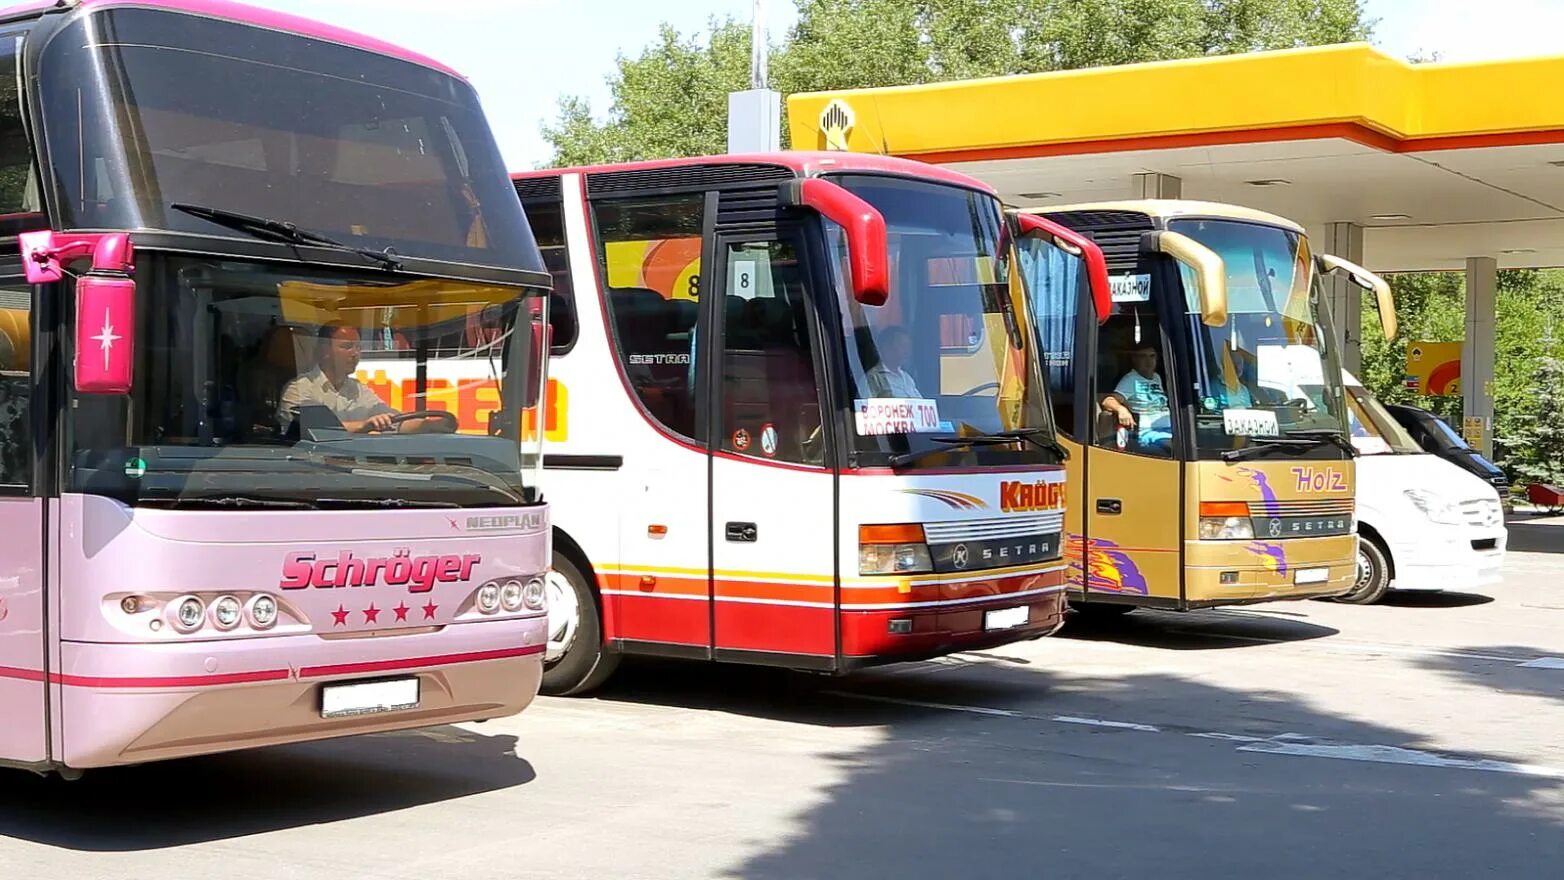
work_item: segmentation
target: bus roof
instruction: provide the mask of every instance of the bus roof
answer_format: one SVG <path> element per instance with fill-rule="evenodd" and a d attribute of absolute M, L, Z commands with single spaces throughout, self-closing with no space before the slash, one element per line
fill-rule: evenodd
<path fill-rule="evenodd" d="M 93 9 L 124 6 L 161 9 L 252 25 L 334 43 L 404 60 L 461 78 L 461 74 L 441 62 L 399 46 L 352 31 L 305 18 L 225 0 L 77 0 L 76 8 Z M 19 19 L 60 7 L 59 0 L 32 0 L 0 9 L 0 21 Z"/>
<path fill-rule="evenodd" d="M 1145 199 L 1018 208 L 1022 212 L 1041 215 L 1089 211 L 1115 211 L 1145 214 L 1150 217 L 1165 219 L 1188 217 L 1216 218 L 1236 220 L 1281 227 L 1302 235 L 1306 232 L 1299 224 L 1280 216 L 1232 204 L 1191 200 L 1165 199 Z"/>
<path fill-rule="evenodd" d="M 995 189 L 980 180 L 940 166 L 902 158 L 872 154 L 828 151 L 779 151 L 764 153 L 729 154 L 600 165 L 558 168 L 512 173 L 513 180 L 555 177 L 567 173 L 598 173 L 731 164 L 770 165 L 786 168 L 801 177 L 814 177 L 829 173 L 860 172 L 887 174 L 936 181 L 996 195 Z"/>

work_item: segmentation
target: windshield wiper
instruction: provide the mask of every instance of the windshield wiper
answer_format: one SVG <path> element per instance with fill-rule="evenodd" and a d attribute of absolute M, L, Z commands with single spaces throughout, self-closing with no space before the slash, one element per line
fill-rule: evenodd
<path fill-rule="evenodd" d="M 1068 450 L 1060 444 L 1050 431 L 1040 428 L 1026 428 L 991 433 L 982 436 L 997 438 L 1011 438 L 1024 440 L 1043 450 L 1055 453 L 1059 458 L 1061 462 L 1068 460 L 1069 456 Z M 1040 438 L 1047 436 L 1046 440 Z"/>
<path fill-rule="evenodd" d="M 455 502 L 431 500 L 416 500 L 393 498 L 319 498 L 319 503 L 323 505 L 332 505 L 352 507 L 407 508 L 457 508 L 463 506 Z"/>
<path fill-rule="evenodd" d="M 260 217 L 204 206 L 182 203 L 171 203 L 170 207 L 221 226 L 250 234 L 257 237 L 299 245 L 312 245 L 357 254 L 380 263 L 387 270 L 400 271 L 404 265 L 389 246 L 384 252 L 353 246 L 314 232 L 305 230 L 290 222 Z"/>
<path fill-rule="evenodd" d="M 1000 446 L 1022 441 L 1029 442 L 1044 450 L 1054 451 L 1063 460 L 1067 458 L 1068 452 L 1054 440 L 1046 441 L 1039 439 L 1038 435 L 1049 433 L 1042 429 L 1033 428 L 1012 430 L 966 436 L 952 435 L 932 436 L 927 438 L 932 442 L 944 445 L 951 448 L 930 448 L 893 456 L 890 460 L 891 467 L 896 468 L 911 464 L 926 457 L 947 452 L 954 448 L 967 449 L 976 446 Z"/>
<path fill-rule="evenodd" d="M 315 504 L 306 501 L 274 499 L 247 495 L 223 495 L 221 496 L 192 496 L 172 499 L 173 506 L 284 509 L 312 510 L 317 508 Z"/>
<path fill-rule="evenodd" d="M 1273 438 L 1264 437 L 1250 438 L 1248 446 L 1222 451 L 1221 456 L 1223 461 L 1238 461 L 1272 452 L 1318 446 L 1328 441 L 1320 438 L 1299 436 L 1301 437 Z"/>
<path fill-rule="evenodd" d="M 1304 429 L 1284 432 L 1287 438 L 1312 439 L 1319 439 L 1333 444 L 1351 456 L 1357 456 L 1357 449 L 1339 430 L 1331 429 Z"/>

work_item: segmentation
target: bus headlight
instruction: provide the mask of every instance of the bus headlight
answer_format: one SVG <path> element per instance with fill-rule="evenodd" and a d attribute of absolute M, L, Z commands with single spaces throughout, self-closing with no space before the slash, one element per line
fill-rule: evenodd
<path fill-rule="evenodd" d="M 200 599 L 194 596 L 186 596 L 178 601 L 175 607 L 175 624 L 182 632 L 191 632 L 200 627 L 205 615 L 205 605 Z"/>
<path fill-rule="evenodd" d="M 253 597 L 249 604 L 249 615 L 252 626 L 257 629 L 267 629 L 273 626 L 278 618 L 278 606 L 276 600 L 270 596 L 262 594 Z"/>
<path fill-rule="evenodd" d="M 230 630 L 237 626 L 241 619 L 242 607 L 238 599 L 230 595 L 225 595 L 218 598 L 211 607 L 212 618 L 215 625 L 221 630 Z"/>
<path fill-rule="evenodd" d="M 546 606 L 546 589 L 544 580 L 535 577 L 527 582 L 523 591 L 523 598 L 525 606 L 531 610 L 544 610 Z"/>
<path fill-rule="evenodd" d="M 922 524 L 893 524 L 889 525 L 863 525 L 859 527 L 860 540 L 859 569 L 861 575 L 883 575 L 925 573 L 934 571 Z"/>
<path fill-rule="evenodd" d="M 501 589 L 500 596 L 501 604 L 507 612 L 520 611 L 524 603 L 524 588 L 520 581 L 512 579 L 506 582 Z"/>
<path fill-rule="evenodd" d="M 1199 504 L 1198 538 L 1202 540 L 1230 540 L 1253 539 L 1254 535 L 1248 502 L 1203 502 Z"/>
<path fill-rule="evenodd" d="M 1252 523 L 1248 517 L 1201 517 L 1199 521 L 1199 538 L 1203 540 L 1229 540 L 1250 539 L 1254 537 Z"/>
<path fill-rule="evenodd" d="M 477 593 L 477 607 L 483 614 L 493 614 L 500 608 L 500 587 L 492 582 L 483 585 Z"/>
<path fill-rule="evenodd" d="M 1444 524 L 1460 524 L 1462 519 L 1458 508 L 1437 494 L 1421 489 L 1408 489 L 1404 493 L 1413 504 L 1432 522 Z"/>

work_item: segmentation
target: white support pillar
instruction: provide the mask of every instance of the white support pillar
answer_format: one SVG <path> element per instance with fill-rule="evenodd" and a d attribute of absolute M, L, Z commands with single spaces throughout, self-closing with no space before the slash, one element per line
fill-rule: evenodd
<path fill-rule="evenodd" d="M 1132 199 L 1182 199 L 1182 178 L 1160 173 L 1150 172 L 1148 173 L 1137 173 L 1132 176 Z"/>
<path fill-rule="evenodd" d="M 1465 270 L 1466 292 L 1465 329 L 1462 350 L 1460 386 L 1464 401 L 1464 418 L 1480 420 L 1482 431 L 1480 444 L 1476 444 L 1484 456 L 1492 457 L 1494 396 L 1497 263 L 1494 257 L 1468 257 Z"/>
<path fill-rule="evenodd" d="M 1325 290 L 1336 329 L 1335 339 L 1343 366 L 1356 375 L 1361 371 L 1362 288 L 1339 272 L 1325 277 Z M 1326 224 L 1324 237 L 1319 251 L 1349 260 L 1359 265 L 1363 265 L 1363 226 L 1348 222 L 1334 222 Z"/>

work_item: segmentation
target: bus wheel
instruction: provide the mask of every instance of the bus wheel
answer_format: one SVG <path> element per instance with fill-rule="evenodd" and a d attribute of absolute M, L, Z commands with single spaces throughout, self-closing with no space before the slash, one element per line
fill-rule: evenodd
<path fill-rule="evenodd" d="M 548 600 L 548 639 L 545 653 L 542 692 L 551 695 L 568 695 L 584 693 L 601 685 L 618 665 L 619 655 L 606 653 L 603 646 L 602 625 L 594 593 L 580 569 L 570 558 L 556 551 L 553 555 L 552 568 L 545 578 Z"/>
<path fill-rule="evenodd" d="M 1353 588 L 1347 593 L 1334 599 L 1339 603 L 1366 605 L 1378 603 L 1388 590 L 1390 581 L 1389 564 L 1385 552 L 1376 541 L 1366 536 L 1359 535 L 1356 568 L 1356 579 Z"/>

